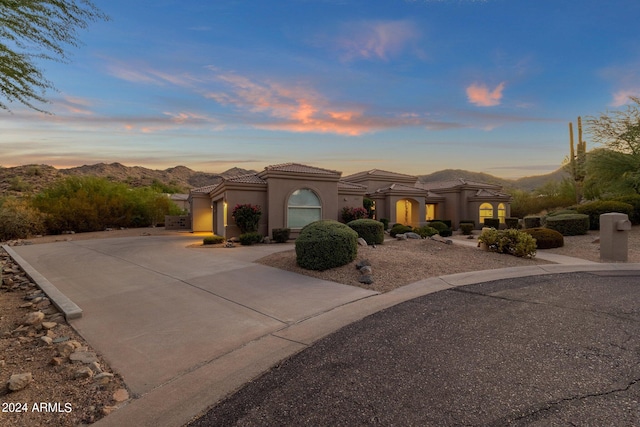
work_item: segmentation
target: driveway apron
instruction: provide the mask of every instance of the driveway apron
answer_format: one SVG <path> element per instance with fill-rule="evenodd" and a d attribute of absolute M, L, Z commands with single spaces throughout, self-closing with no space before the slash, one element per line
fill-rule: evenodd
<path fill-rule="evenodd" d="M 60 242 L 49 244 L 15 247 L 15 251 L 67 296 L 83 309 L 83 317 L 69 321 L 124 379 L 134 396 L 140 396 L 264 336 L 347 303 L 372 296 L 374 292 L 296 274 L 253 263 L 255 259 L 280 249 L 275 245 L 226 249 L 187 248 L 200 240 L 192 236 L 178 237 L 149 237 L 140 237 Z"/>

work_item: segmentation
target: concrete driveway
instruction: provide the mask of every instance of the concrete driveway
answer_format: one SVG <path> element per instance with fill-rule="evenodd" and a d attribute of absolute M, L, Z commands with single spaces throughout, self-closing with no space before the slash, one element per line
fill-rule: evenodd
<path fill-rule="evenodd" d="M 133 396 L 139 397 L 246 345 L 279 330 L 347 303 L 377 294 L 371 291 L 316 279 L 252 263 L 256 259 L 276 251 L 291 249 L 293 245 L 277 245 L 229 248 L 187 248 L 189 244 L 202 242 L 200 238 L 189 235 L 182 237 L 139 237 L 76 241 L 16 247 L 15 251 L 83 310 L 83 317 L 69 321 L 105 358 L 114 370 L 122 374 Z M 283 339 L 282 348 L 297 344 Z"/>

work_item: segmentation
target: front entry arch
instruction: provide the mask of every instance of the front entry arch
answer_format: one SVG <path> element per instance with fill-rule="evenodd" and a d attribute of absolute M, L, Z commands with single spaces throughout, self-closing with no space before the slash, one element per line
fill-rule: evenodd
<path fill-rule="evenodd" d="M 414 227 L 418 226 L 420 220 L 419 215 L 420 207 L 419 202 L 413 199 L 407 198 L 397 200 L 396 205 L 396 222 L 406 225 L 410 225 Z"/>

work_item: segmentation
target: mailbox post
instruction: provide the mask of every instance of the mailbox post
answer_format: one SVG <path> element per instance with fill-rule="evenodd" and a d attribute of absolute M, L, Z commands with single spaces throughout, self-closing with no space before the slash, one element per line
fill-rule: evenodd
<path fill-rule="evenodd" d="M 608 213 L 600 215 L 600 257 L 602 261 L 609 262 L 627 262 L 628 258 L 628 234 L 631 229 L 631 223 L 626 214 L 618 213 Z"/>

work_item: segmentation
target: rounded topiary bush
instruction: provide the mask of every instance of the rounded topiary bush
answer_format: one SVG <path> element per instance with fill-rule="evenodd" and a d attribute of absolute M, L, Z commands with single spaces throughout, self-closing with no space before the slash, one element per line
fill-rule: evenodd
<path fill-rule="evenodd" d="M 536 241 L 536 249 L 548 249 L 562 247 L 564 244 L 564 240 L 563 235 L 559 232 L 551 229 L 543 228 L 535 228 L 531 229 L 526 229 L 520 230 L 532 236 Z"/>
<path fill-rule="evenodd" d="M 394 224 L 390 231 L 390 236 L 395 238 L 397 234 L 402 234 L 413 231 L 411 226 L 406 226 L 402 224 L 396 223 L 398 224 Z"/>
<path fill-rule="evenodd" d="M 554 230 L 560 233 L 564 236 L 586 235 L 590 227 L 590 218 L 588 215 L 580 214 L 562 214 L 559 215 L 547 217 L 545 227 L 549 229 Z"/>
<path fill-rule="evenodd" d="M 438 230 L 429 226 L 425 225 L 424 226 L 418 227 L 413 230 L 413 232 L 417 233 L 419 235 L 423 238 L 425 238 L 433 236 L 437 234 L 438 234 Z"/>
<path fill-rule="evenodd" d="M 615 201 L 603 201 L 599 200 L 586 203 L 579 205 L 576 209 L 578 213 L 588 215 L 591 230 L 599 230 L 599 218 L 601 214 L 616 212 L 626 214 L 631 217 L 634 210 L 633 206 L 627 203 Z"/>
<path fill-rule="evenodd" d="M 358 233 L 358 235 L 366 241 L 368 245 L 381 244 L 384 242 L 384 226 L 382 222 L 371 219 L 359 219 L 347 223 L 348 226 Z"/>
<path fill-rule="evenodd" d="M 613 201 L 623 202 L 633 206 L 633 213 L 629 217 L 630 221 L 635 225 L 640 224 L 640 195 L 636 194 L 628 195 L 616 197 Z"/>
<path fill-rule="evenodd" d="M 352 229 L 346 225 L 333 220 L 321 220 L 306 225 L 301 231 L 295 242 L 296 259 L 299 266 L 306 269 L 322 271 L 328 269 L 341 266 L 349 263 L 355 259 L 357 255 L 357 244 L 358 234 Z"/>
<path fill-rule="evenodd" d="M 474 228 L 474 224 L 470 223 L 460 223 L 459 228 L 461 231 L 463 235 L 472 235 Z"/>
<path fill-rule="evenodd" d="M 428 226 L 434 228 L 440 232 L 449 229 L 449 227 L 444 222 L 438 221 L 432 221 L 428 223 Z"/>
<path fill-rule="evenodd" d="M 225 238 L 221 236 L 215 235 L 211 236 L 208 236 L 203 238 L 203 245 L 210 245 L 222 243 L 225 241 Z"/>
<path fill-rule="evenodd" d="M 539 216 L 527 216 L 523 218 L 524 226 L 525 229 L 533 228 L 537 228 L 541 227 L 542 223 L 542 218 Z"/>

